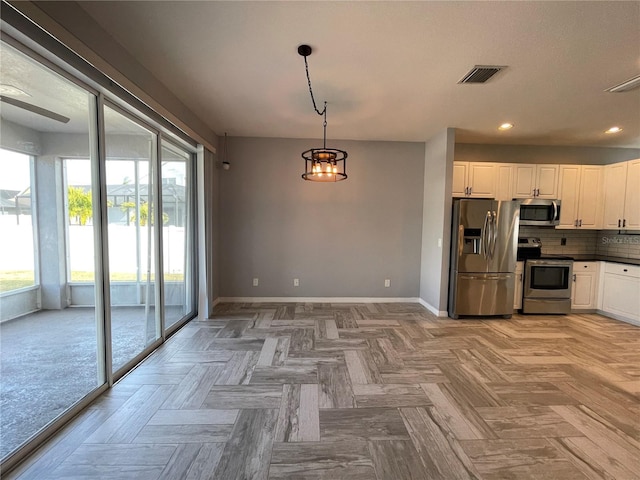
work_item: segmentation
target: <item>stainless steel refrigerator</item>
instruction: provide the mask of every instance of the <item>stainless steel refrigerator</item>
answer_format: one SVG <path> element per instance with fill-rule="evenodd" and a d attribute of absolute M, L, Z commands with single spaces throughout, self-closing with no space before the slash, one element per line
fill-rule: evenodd
<path fill-rule="evenodd" d="M 515 273 L 520 205 L 518 201 L 501 201 L 478 199 L 460 199 L 453 202 L 449 297 L 448 313 L 450 317 L 455 318 L 462 316 L 495 316 L 500 315 L 510 319 L 513 312 L 515 281 Z"/>

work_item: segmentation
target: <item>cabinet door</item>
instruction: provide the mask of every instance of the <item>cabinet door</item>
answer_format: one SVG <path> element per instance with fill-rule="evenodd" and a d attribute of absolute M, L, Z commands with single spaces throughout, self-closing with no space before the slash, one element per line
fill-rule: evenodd
<path fill-rule="evenodd" d="M 638 159 L 627 162 L 627 175 L 624 212 L 623 219 L 627 229 L 640 230 L 640 159 Z"/>
<path fill-rule="evenodd" d="M 621 220 L 623 219 L 627 173 L 627 162 L 605 166 L 604 195 L 603 229 L 616 229 L 621 228 Z"/>
<path fill-rule="evenodd" d="M 573 268 L 574 276 L 571 297 L 571 307 L 574 309 L 597 309 L 597 297 L 599 277 L 599 262 L 573 262 Z"/>
<path fill-rule="evenodd" d="M 454 162 L 453 169 L 453 176 L 452 197 L 465 197 L 466 195 L 467 180 L 468 162 Z"/>
<path fill-rule="evenodd" d="M 470 197 L 487 198 L 494 198 L 496 191 L 496 164 L 483 162 L 485 163 L 470 163 L 468 171 L 468 184 L 471 189 Z"/>
<path fill-rule="evenodd" d="M 559 194 L 559 199 L 561 200 L 560 217 L 560 224 L 555 228 L 576 228 L 577 224 L 580 180 L 581 167 L 578 165 L 564 165 L 560 167 Z"/>
<path fill-rule="evenodd" d="M 603 176 L 604 171 L 602 166 L 588 166 L 584 165 L 582 169 L 580 180 L 580 190 L 578 206 L 578 214 L 577 216 L 580 228 L 595 229 L 600 229 L 602 226 L 602 198 Z M 564 208 L 564 200 L 561 207 Z"/>
<path fill-rule="evenodd" d="M 592 295 L 591 293 L 595 284 L 595 279 L 593 274 L 580 272 L 574 274 L 575 276 L 572 293 L 572 308 L 581 309 L 595 308 L 592 304 Z"/>
<path fill-rule="evenodd" d="M 534 192 L 536 175 L 536 165 L 528 164 L 519 164 L 515 166 L 514 176 L 513 193 L 514 198 L 531 198 L 534 196 Z"/>
<path fill-rule="evenodd" d="M 496 164 L 496 192 L 495 199 L 498 200 L 510 201 L 514 198 L 512 193 L 513 185 L 514 167 L 510 164 Z"/>
<path fill-rule="evenodd" d="M 604 277 L 603 300 L 603 311 L 614 314 L 637 321 L 639 321 L 640 317 L 638 297 L 640 290 L 640 279 L 611 273 L 605 273 Z"/>
<path fill-rule="evenodd" d="M 558 199 L 558 179 L 559 165 L 537 165 L 536 172 L 536 179 L 535 186 L 538 191 L 537 197 L 543 199 Z"/>

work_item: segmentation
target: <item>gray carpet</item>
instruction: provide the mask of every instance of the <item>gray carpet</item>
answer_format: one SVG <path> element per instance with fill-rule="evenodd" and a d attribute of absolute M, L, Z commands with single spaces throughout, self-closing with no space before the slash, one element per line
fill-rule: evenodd
<path fill-rule="evenodd" d="M 68 308 L 61 311 L 42 311 L 0 324 L 0 459 L 18 447 L 39 430 L 100 384 L 98 380 L 96 343 L 97 333 L 94 310 L 90 308 Z M 113 367 L 115 371 L 143 350 L 147 344 L 147 324 L 143 307 L 119 307 L 112 310 Z M 177 312 L 167 312 L 167 317 L 174 317 L 181 314 Z M 152 308 L 148 315 L 155 315 Z"/>

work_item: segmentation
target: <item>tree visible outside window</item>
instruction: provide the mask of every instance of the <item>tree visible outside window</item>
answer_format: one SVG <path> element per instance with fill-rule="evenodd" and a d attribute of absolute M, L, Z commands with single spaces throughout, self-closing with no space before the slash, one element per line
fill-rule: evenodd
<path fill-rule="evenodd" d="M 85 226 L 88 220 L 92 218 L 93 213 L 92 206 L 92 199 L 91 192 L 85 192 L 82 188 L 70 186 L 68 188 L 68 208 L 70 223 L 75 223 Z"/>

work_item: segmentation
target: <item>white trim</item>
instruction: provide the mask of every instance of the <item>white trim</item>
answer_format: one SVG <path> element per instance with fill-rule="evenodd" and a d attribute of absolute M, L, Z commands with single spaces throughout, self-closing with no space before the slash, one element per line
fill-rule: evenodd
<path fill-rule="evenodd" d="M 221 303 L 221 297 L 218 297 L 214 299 L 212 306 L 214 307 L 220 303 Z"/>
<path fill-rule="evenodd" d="M 447 317 L 449 312 L 445 311 L 440 311 L 436 308 L 421 298 L 418 298 L 418 303 L 419 303 L 428 310 L 432 313 L 438 317 Z"/>
<path fill-rule="evenodd" d="M 632 318 L 626 317 L 599 309 L 595 309 L 595 313 L 599 314 L 608 318 L 624 322 L 629 323 L 633 325 L 640 326 L 640 321 Z M 583 311 L 579 313 L 584 313 Z"/>
<path fill-rule="evenodd" d="M 419 303 L 420 298 L 414 297 L 322 297 L 218 297 L 215 303 L 307 303 Z"/>

